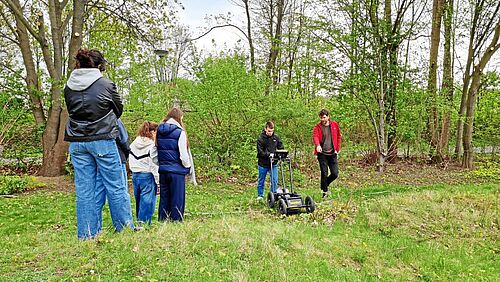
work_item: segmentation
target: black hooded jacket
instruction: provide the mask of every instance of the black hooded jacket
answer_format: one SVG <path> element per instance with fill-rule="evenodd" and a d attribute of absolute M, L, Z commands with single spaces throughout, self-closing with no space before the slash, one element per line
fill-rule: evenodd
<path fill-rule="evenodd" d="M 277 149 L 284 149 L 283 143 L 279 137 L 275 133 L 271 136 L 267 136 L 264 129 L 260 135 L 257 141 L 257 151 L 258 165 L 262 167 L 270 167 L 270 161 L 269 157 L 271 153 L 275 153 Z M 277 160 L 273 163 L 276 164 Z"/>
<path fill-rule="evenodd" d="M 82 142 L 99 140 L 114 139 L 119 136 L 117 124 L 117 119 L 121 116 L 123 109 L 122 100 L 114 83 L 108 79 L 103 77 L 98 69 L 93 68 L 89 69 L 75 69 L 72 73 L 64 90 L 65 100 L 69 115 L 68 121 L 66 125 L 65 136 L 64 140 L 71 142 Z"/>

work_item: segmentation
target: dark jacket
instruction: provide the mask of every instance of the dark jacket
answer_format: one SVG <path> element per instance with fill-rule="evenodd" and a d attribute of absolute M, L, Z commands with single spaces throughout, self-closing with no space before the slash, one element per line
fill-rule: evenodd
<path fill-rule="evenodd" d="M 117 139 L 116 137 L 116 142 L 118 149 L 120 157 L 120 159 L 122 163 L 126 163 L 130 153 L 130 147 L 128 141 L 128 134 L 124 125 L 120 118 L 119 120 L 118 118 L 117 123 L 119 133 Z"/>
<path fill-rule="evenodd" d="M 161 123 L 157 130 L 157 147 L 158 155 L 159 173 L 173 173 L 177 174 L 186 175 L 189 173 L 190 169 L 183 166 L 182 162 L 180 158 L 179 145 L 179 139 L 183 129 L 174 124 L 166 123 Z"/>
<path fill-rule="evenodd" d="M 117 119 L 121 116 L 123 109 L 123 105 L 115 84 L 107 78 L 102 77 L 98 69 L 75 69 L 72 73 L 64 90 L 65 99 L 69 117 L 66 127 L 64 140 L 72 142 L 82 142 L 98 140 L 115 139 L 118 137 Z"/>
<path fill-rule="evenodd" d="M 270 158 L 269 160 L 270 153 L 274 153 L 278 149 L 284 149 L 283 143 L 279 137 L 275 133 L 271 136 L 267 136 L 264 129 L 260 135 L 257 141 L 257 151 L 258 165 L 262 167 L 270 167 Z M 276 161 L 273 163 L 275 164 L 278 162 Z"/>

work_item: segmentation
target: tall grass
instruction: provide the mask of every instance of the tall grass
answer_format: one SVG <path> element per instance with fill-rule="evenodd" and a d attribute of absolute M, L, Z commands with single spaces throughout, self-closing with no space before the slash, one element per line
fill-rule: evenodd
<path fill-rule="evenodd" d="M 499 281 L 499 196 L 500 188 L 499 184 L 463 185 L 456 186 L 436 185 L 414 190 L 401 186 L 383 186 L 392 193 L 376 193 L 370 188 L 360 188 L 357 193 L 339 192 L 333 200 L 318 203 L 317 214 L 282 217 L 255 200 L 255 187 L 212 183 L 206 183 L 201 187 L 188 187 L 186 218 L 183 224 L 161 224 L 156 222 L 148 229 L 138 232 L 126 231 L 117 235 L 108 227 L 98 239 L 80 242 L 76 238 L 75 198 L 71 193 L 41 191 L 8 199 L 0 199 L 0 281 L 71 280 L 204 281 L 305 281 L 440 280 L 472 280 Z M 304 195 L 312 195 L 317 200 L 320 192 L 306 187 L 301 190 Z M 105 224 L 110 225 L 110 218 L 105 212 Z"/>

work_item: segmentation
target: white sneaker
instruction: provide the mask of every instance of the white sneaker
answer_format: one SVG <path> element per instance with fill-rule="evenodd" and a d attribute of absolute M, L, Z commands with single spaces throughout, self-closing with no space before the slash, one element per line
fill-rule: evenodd
<path fill-rule="evenodd" d="M 258 202 L 259 201 L 263 200 L 263 197 L 259 196 L 260 197 L 257 197 Z"/>

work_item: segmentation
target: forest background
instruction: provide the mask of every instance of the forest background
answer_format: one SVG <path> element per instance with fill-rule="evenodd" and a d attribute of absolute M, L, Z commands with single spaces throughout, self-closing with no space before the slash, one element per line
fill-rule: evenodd
<path fill-rule="evenodd" d="M 311 128 L 318 120 L 317 113 L 322 108 L 330 109 L 332 118 L 340 123 L 343 135 L 342 159 L 363 158 L 382 172 L 386 163 L 405 158 L 418 158 L 428 163 L 445 165 L 454 159 L 466 168 L 472 168 L 474 154 L 485 150 L 494 156 L 500 140 L 498 53 L 500 28 L 499 3 L 495 1 L 396 1 L 232 1 L 246 13 L 246 20 L 237 21 L 229 15 L 214 15 L 207 17 L 207 28 L 203 33 L 194 35 L 187 27 L 177 24 L 177 11 L 184 7 L 176 1 L 72 1 L 30 1 L 2 0 L 1 17 L 2 72 L 0 94 L 2 102 L 0 141 L 3 158 L 14 158 L 28 166 L 25 156 L 43 162 L 35 169 L 39 175 L 52 176 L 67 173 L 67 143 L 62 140 L 62 132 L 67 116 L 61 90 L 73 66 L 72 53 L 81 46 L 102 50 L 110 64 L 105 74 L 117 84 L 125 102 L 124 120 L 132 139 L 138 126 L 145 120 L 160 121 L 170 107 L 179 105 L 185 112 L 191 145 L 201 176 L 255 175 L 255 140 L 267 120 L 272 120 L 299 167 L 306 168 L 312 164 Z M 209 53 L 196 49 L 195 41 L 211 31 L 222 27 L 232 28 L 246 38 L 230 50 L 219 47 Z"/>
<path fill-rule="evenodd" d="M 487 280 L 498 281 L 500 163 L 497 156 L 500 149 L 500 2 L 495 0 L 229 0 L 244 16 L 225 14 L 207 15 L 206 25 L 195 31 L 178 22 L 184 4 L 176 0 L 93 1 L 89 0 L 0 0 L 0 237 L 0 281 L 74 280 L 257 281 Z M 153 224 L 142 233 L 114 233 L 108 212 L 104 212 L 104 233 L 94 240 L 77 242 L 73 172 L 62 133 L 67 119 L 62 90 L 75 64 L 73 55 L 80 46 L 102 50 L 109 64 L 104 74 L 116 83 L 124 101 L 123 119 L 132 141 L 144 120 L 160 122 L 173 105 L 182 109 L 200 186 L 187 185 L 185 224 Z M 293 161 L 294 188 L 317 201 L 315 213 L 281 217 L 256 199 L 256 140 L 268 119 L 273 121 Z M 312 131 L 321 108 L 330 109 L 330 116 L 340 124 L 343 143 L 339 156 L 340 176 L 332 185 L 328 199 L 321 199 L 318 164 L 313 154 Z M 240 35 L 242 39 L 231 46 L 213 43 L 211 50 L 199 48 L 198 42 L 223 29 Z"/>

